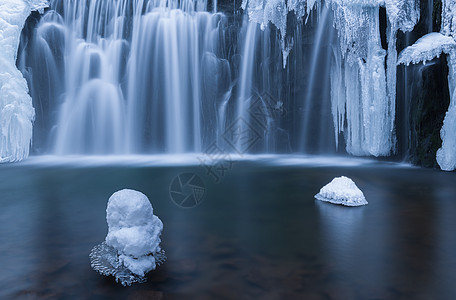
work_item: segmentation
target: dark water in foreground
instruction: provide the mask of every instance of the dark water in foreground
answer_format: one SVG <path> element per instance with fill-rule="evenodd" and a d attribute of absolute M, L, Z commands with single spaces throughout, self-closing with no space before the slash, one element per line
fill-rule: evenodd
<path fill-rule="evenodd" d="M 93 299 L 97 298 L 148 299 L 454 299 L 456 292 L 456 174 L 380 163 L 340 166 L 293 165 L 279 166 L 260 161 L 252 162 L 245 161 L 234 164 L 217 183 L 202 166 L 151 166 L 125 165 L 74 166 L 63 164 L 22 164 L 0 165 L 0 299 Z M 100 276 L 90 268 L 88 255 L 92 247 L 103 241 L 107 231 L 105 216 L 106 203 L 111 193 L 126 187 L 143 191 L 151 200 L 155 212 L 164 222 L 162 245 L 168 257 L 167 262 L 148 275 L 148 282 L 125 288 L 115 282 L 112 277 Z M 351 177 L 363 191 L 369 203 L 366 207 L 348 208 L 314 201 L 313 195 L 334 177 L 343 175 Z M 169 187 L 174 177 L 183 172 L 193 172 L 200 176 L 206 187 L 205 199 L 198 207 L 187 209 L 180 208 L 170 200 Z"/>

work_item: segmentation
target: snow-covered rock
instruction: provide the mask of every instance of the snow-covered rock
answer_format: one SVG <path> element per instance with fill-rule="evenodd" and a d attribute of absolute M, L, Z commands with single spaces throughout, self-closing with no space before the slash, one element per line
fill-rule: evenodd
<path fill-rule="evenodd" d="M 410 63 L 415 64 L 422 62 L 424 63 L 431 60 L 436 57 L 440 56 L 442 52 L 448 54 L 456 50 L 456 43 L 452 37 L 443 35 L 443 34 L 435 32 L 427 34 L 419 39 L 412 45 L 404 49 L 399 55 L 398 64 L 402 64 L 409 65 Z"/>
<path fill-rule="evenodd" d="M 19 161 L 28 157 L 32 134 L 32 124 L 35 114 L 32 104 L 32 100 L 28 93 L 28 87 L 26 81 L 16 66 L 16 61 L 21 32 L 25 22 L 32 10 L 37 10 L 42 11 L 47 5 L 47 1 L 40 0 L 25 1 L 21 0 L 0 1 L 0 162 L 8 162 Z"/>
<path fill-rule="evenodd" d="M 334 178 L 330 183 L 321 188 L 319 193 L 315 195 L 315 199 L 323 201 L 348 206 L 359 206 L 368 204 L 362 192 L 350 178 L 343 176 Z"/>
<path fill-rule="evenodd" d="M 113 194 L 108 201 L 107 212 L 108 233 L 106 237 L 105 242 L 95 247 L 90 254 L 91 264 L 94 269 L 104 275 L 112 275 L 116 277 L 116 280 L 124 285 L 129 285 L 134 282 L 144 282 L 146 273 L 153 270 L 165 260 L 164 252 L 159 245 L 161 241 L 160 236 L 163 229 L 163 224 L 159 218 L 153 214 L 153 209 L 147 196 L 140 192 L 128 189 L 124 189 Z"/>

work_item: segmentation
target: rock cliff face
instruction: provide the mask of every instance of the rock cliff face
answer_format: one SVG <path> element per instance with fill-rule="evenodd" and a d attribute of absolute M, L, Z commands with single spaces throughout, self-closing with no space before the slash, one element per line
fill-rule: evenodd
<path fill-rule="evenodd" d="M 398 134 L 398 157 L 419 166 L 435 168 L 439 168 L 436 159 L 437 150 L 442 146 L 440 132 L 445 114 L 448 110 L 450 99 L 448 88 L 448 66 L 446 57 L 443 53 L 441 56 L 423 64 L 405 66 L 398 66 L 398 83 L 397 88 L 398 118 L 396 122 Z M 398 35 L 398 50 L 400 51 L 416 42 L 419 38 L 430 32 L 439 32 L 441 27 L 442 0 L 434 0 L 432 9 L 427 1 L 420 1 L 421 18 L 411 33 Z"/>
<path fill-rule="evenodd" d="M 426 167 L 432 167 L 439 168 L 436 159 L 436 153 L 442 144 L 440 137 L 440 130 L 443 124 L 443 120 L 449 104 L 450 98 L 449 98 L 447 77 L 448 71 L 445 56 L 432 61 L 426 65 L 418 65 L 414 66 L 410 82 L 411 97 L 410 102 L 410 145 L 409 149 L 410 161 L 414 164 Z"/>

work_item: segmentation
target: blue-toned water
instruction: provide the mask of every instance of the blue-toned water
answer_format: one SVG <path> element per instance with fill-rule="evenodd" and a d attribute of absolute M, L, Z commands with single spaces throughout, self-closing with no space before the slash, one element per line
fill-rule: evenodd
<path fill-rule="evenodd" d="M 450 299 L 455 293 L 456 237 L 454 233 L 456 209 L 456 174 L 374 161 L 310 157 L 266 156 L 254 159 L 238 158 L 222 162 L 227 169 L 223 175 L 218 170 L 219 180 L 193 157 L 144 157 L 92 159 L 80 157 L 65 159 L 34 157 L 20 164 L 0 165 L 0 221 L 2 225 L 0 249 L 1 299 L 28 298 L 89 299 L 93 298 L 150 299 L 265 299 Z M 111 278 L 101 276 L 91 269 L 88 256 L 91 249 L 103 240 L 107 232 L 105 213 L 107 200 L 112 193 L 123 188 L 142 190 L 150 199 L 155 212 L 164 222 L 162 245 L 168 256 L 167 262 L 147 275 L 148 282 L 125 288 Z M 351 177 L 363 192 L 369 204 L 362 207 L 348 208 L 316 201 L 313 197 L 323 185 L 340 175 Z M 199 204 L 192 208 L 181 208 L 174 203 L 170 195 L 171 181 L 181 173 L 192 173 L 200 177 L 205 193 Z"/>
<path fill-rule="evenodd" d="M 341 76 L 331 76 L 331 66 L 342 54 L 334 53 L 338 35 L 333 26 L 333 14 L 327 6 L 313 12 L 307 24 L 290 18 L 286 42 L 293 45 L 283 60 L 280 32 L 272 27 L 261 30 L 260 25 L 248 22 L 247 17 L 232 11 L 219 12 L 215 1 L 208 10 L 207 1 L 89 0 L 53 0 L 45 15 L 31 17 L 23 33 L 18 64 L 28 82 L 36 111 L 32 157 L 20 163 L 0 166 L 0 298 L 119 299 L 451 299 L 456 293 L 456 220 L 456 175 L 402 164 L 322 155 L 345 153 L 344 137 L 336 129 L 346 121 L 343 113 L 333 122 L 330 85 L 337 83 Z M 125 288 L 91 269 L 88 254 L 106 235 L 105 209 L 109 195 L 123 188 L 139 190 L 150 198 L 156 215 L 164 222 L 162 246 L 169 258 L 166 263 L 147 275 L 147 283 Z M 313 196 L 335 176 L 351 177 L 363 192 L 369 204 L 363 207 L 349 208 L 316 201 Z M 399 156 L 409 151 L 410 113 L 406 104 L 397 123 Z M 355 79 L 347 75 L 348 86 L 358 84 L 358 70 L 352 71 Z M 339 92 L 358 97 L 357 88 L 344 88 Z M 379 23 L 374 23 L 376 43 L 380 45 Z M 176 183 L 190 179 L 198 186 L 180 186 Z M 354 116 L 360 133 L 368 127 Z M 267 155 L 263 153 L 294 153 L 290 155 Z M 344 101 L 336 109 L 345 110 Z M 301 156 L 313 152 L 317 156 Z M 377 10 L 371 14 L 379 19 Z"/>

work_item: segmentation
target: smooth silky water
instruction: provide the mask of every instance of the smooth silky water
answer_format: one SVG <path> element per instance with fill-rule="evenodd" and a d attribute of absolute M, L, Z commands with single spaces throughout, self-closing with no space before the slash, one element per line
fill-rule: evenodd
<path fill-rule="evenodd" d="M 0 298 L 86 299 L 90 298 L 169 299 L 412 299 L 450 299 L 456 292 L 456 237 L 454 233 L 456 209 L 456 174 L 398 164 L 343 158 L 268 156 L 235 158 L 231 167 L 218 182 L 191 156 L 180 159 L 174 156 L 129 158 L 51 157 L 33 157 L 22 163 L 0 166 L 0 222 L 2 226 L 0 249 L 1 283 Z M 147 275 L 147 282 L 126 288 L 115 282 L 113 277 L 101 276 L 91 269 L 88 254 L 92 248 L 103 240 L 107 232 L 105 213 L 108 198 L 114 192 L 125 187 L 143 191 L 150 199 L 156 213 L 163 222 L 162 246 L 169 258 L 164 264 Z M 362 207 L 349 208 L 317 201 L 314 196 L 324 184 L 341 175 L 351 177 L 363 192 L 369 204 Z M 170 198 L 170 184 L 176 175 L 190 172 L 198 175 L 204 183 L 206 193 L 201 204 L 192 208 L 180 208 Z"/>
<path fill-rule="evenodd" d="M 395 137 L 381 126 L 361 126 L 360 111 L 358 69 L 345 68 L 331 11 L 324 7 L 289 28 L 286 39 L 294 42 L 292 50 L 283 49 L 278 30 L 270 26 L 264 30 L 239 14 L 209 13 L 205 1 L 171 1 L 167 4 L 143 0 L 92 0 L 83 1 L 53 0 L 47 14 L 29 19 L 18 55 L 18 66 L 28 82 L 36 113 L 31 158 L 20 163 L 0 166 L 0 283 L 0 298 L 124 299 L 451 299 L 456 293 L 456 220 L 456 174 L 379 161 L 322 155 L 348 152 L 360 155 L 390 153 Z M 91 269 L 88 255 L 93 247 L 102 242 L 107 232 L 105 211 L 109 195 L 123 188 L 139 190 L 150 198 L 156 215 L 164 222 L 162 245 L 169 259 L 164 264 L 148 274 L 146 283 L 125 287 Z M 362 207 L 347 208 L 314 200 L 314 195 L 335 176 L 352 177 L 370 204 Z M 205 187 L 204 200 L 194 208 L 182 208 L 172 201 L 173 178 L 183 173 L 197 174 Z M 378 50 L 381 46 L 377 10 L 371 9 L 373 34 L 371 46 Z M 383 66 L 385 52 L 377 51 L 368 64 Z M 319 156 L 281 155 L 249 155 L 245 153 L 315 153 Z M 376 104 L 388 104 L 384 85 Z M 404 116 L 401 124 L 405 137 L 411 131 Z M 344 140 L 340 135 L 342 127 L 354 133 Z M 210 162 L 214 154 L 231 160 Z M 373 76 L 366 76 L 366 87 Z M 347 103 L 354 106 L 345 113 Z"/>

